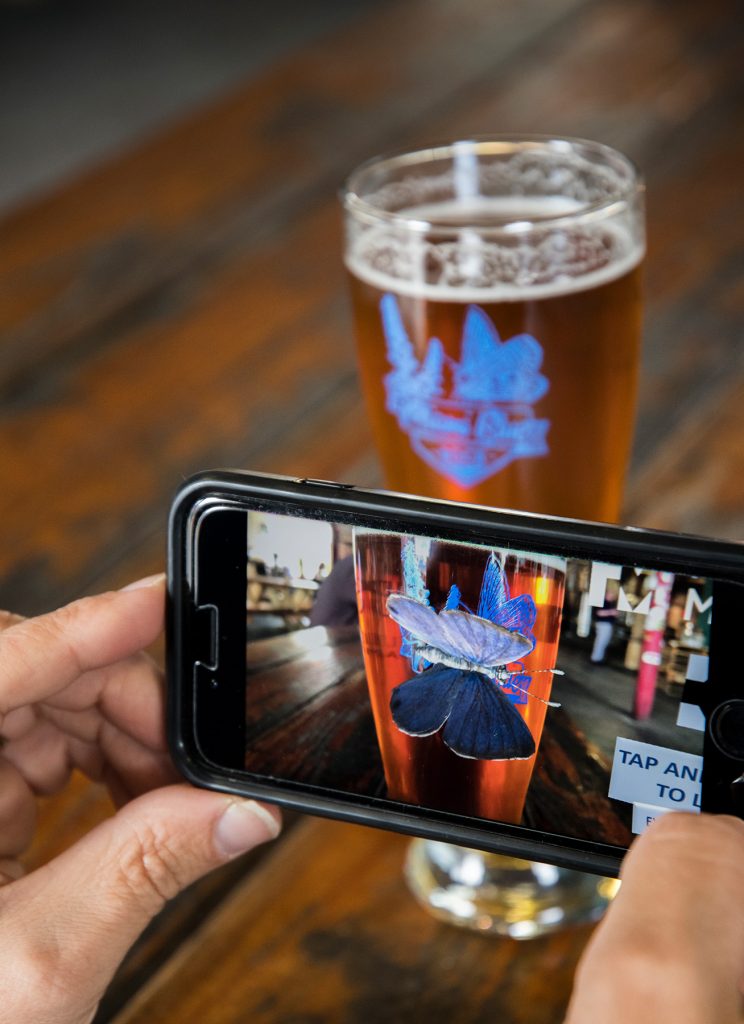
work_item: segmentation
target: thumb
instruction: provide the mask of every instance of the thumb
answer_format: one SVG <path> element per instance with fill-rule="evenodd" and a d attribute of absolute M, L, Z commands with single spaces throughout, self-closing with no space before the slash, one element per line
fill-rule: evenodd
<path fill-rule="evenodd" d="M 613 1024 L 667 1021 L 711 1023 L 741 1021 L 741 985 L 744 954 L 744 822 L 724 815 L 699 815 L 677 812 L 660 817 L 633 844 L 622 866 L 622 888 L 593 936 L 580 962 L 566 1024 Z"/>
<path fill-rule="evenodd" d="M 164 903 L 208 871 L 278 834 L 280 827 L 279 811 L 254 802 L 181 785 L 153 791 L 131 802 L 50 863 L 0 891 L 0 913 L 4 921 L 0 939 L 0 989 L 31 1001 L 3 1017 L 10 1008 L 5 1002 L 0 1020 L 39 1020 L 69 1024 L 90 1019 L 103 992 L 127 950 Z M 51 1001 L 43 1010 L 37 1003 L 42 999 Z"/>

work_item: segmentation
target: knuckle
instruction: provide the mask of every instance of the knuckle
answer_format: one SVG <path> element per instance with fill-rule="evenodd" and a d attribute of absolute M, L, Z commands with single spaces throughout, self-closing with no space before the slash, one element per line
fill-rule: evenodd
<path fill-rule="evenodd" d="M 37 672 L 37 654 L 38 646 L 32 635 L 28 635 L 27 630 L 28 622 L 23 622 L 15 628 L 0 631 L 0 664 L 3 670 L 3 678 L 0 687 L 0 730 L 7 729 L 7 718 L 15 709 L 28 703 L 25 695 L 29 680 L 33 680 Z M 10 738 L 3 733 L 2 738 L 3 742 Z"/>
<path fill-rule="evenodd" d="M 14 675 L 23 675 L 32 671 L 33 665 L 31 655 L 31 647 L 26 634 L 27 622 L 19 624 L 15 629 L 3 630 L 0 634 L 0 665 L 13 667 Z M 3 708 L 7 712 L 8 708 Z"/>
<path fill-rule="evenodd" d="M 38 942 L 22 944 L 16 951 L 14 958 L 14 975 L 16 979 L 16 985 L 20 991 L 29 993 L 58 988 L 63 979 L 63 973 L 60 967 L 61 957 L 58 950 L 51 944 Z"/>
<path fill-rule="evenodd" d="M 70 636 L 70 631 L 73 621 L 66 607 L 50 614 L 23 621 L 15 628 L 0 634 L 0 644 L 8 644 L 10 657 L 20 670 L 24 670 L 33 677 L 38 674 L 39 663 L 38 651 L 53 650 L 61 665 L 71 664 L 73 668 L 79 669 L 79 660 Z"/>
<path fill-rule="evenodd" d="M 37 817 L 36 802 L 28 784 L 16 767 L 0 755 L 0 858 L 19 854 L 29 846 L 32 839 Z"/>
<path fill-rule="evenodd" d="M 96 611 L 113 599 L 115 595 L 108 593 L 92 596 L 84 596 L 60 607 L 50 613 L 31 620 L 27 620 L 28 625 L 40 630 L 45 630 L 49 638 L 69 647 L 70 655 L 76 657 L 75 649 L 71 646 L 70 639 L 77 632 L 79 625 L 94 617 Z"/>
<path fill-rule="evenodd" d="M 165 829 L 155 823 L 139 823 L 132 827 L 130 834 L 119 856 L 119 872 L 123 890 L 151 912 L 157 911 L 184 887 L 184 875 L 179 856 L 172 846 Z"/>
<path fill-rule="evenodd" d="M 70 604 L 61 607 L 48 615 L 40 617 L 37 621 L 42 627 L 46 629 L 50 639 L 67 647 L 71 657 L 77 657 L 75 650 L 71 643 L 70 638 L 75 632 L 79 623 L 84 622 L 89 613 L 91 598 L 83 598 Z"/>

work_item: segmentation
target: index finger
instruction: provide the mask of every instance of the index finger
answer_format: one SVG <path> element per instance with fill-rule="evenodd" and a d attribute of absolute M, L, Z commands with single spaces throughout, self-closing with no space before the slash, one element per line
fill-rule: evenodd
<path fill-rule="evenodd" d="M 137 652 L 154 641 L 163 630 L 164 610 L 164 577 L 160 575 L 123 590 L 80 599 L 51 613 L 19 622 L 0 632 L 0 717 L 13 709 L 43 700 L 59 692 L 76 680 L 82 673 L 114 663 Z"/>

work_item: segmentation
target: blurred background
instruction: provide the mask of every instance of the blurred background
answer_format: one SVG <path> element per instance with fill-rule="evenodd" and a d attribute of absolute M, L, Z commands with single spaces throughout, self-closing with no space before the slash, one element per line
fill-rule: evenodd
<path fill-rule="evenodd" d="M 739 418 L 741 375 L 741 193 L 737 169 L 741 142 L 741 7 L 730 0 L 701 5 L 691 0 L 402 0 L 276 0 L 272 5 L 199 0 L 94 4 L 84 0 L 0 4 L 0 215 L 0 444 L 6 553 L 0 567 L 0 601 L 26 612 L 161 563 L 163 513 L 178 479 L 208 465 L 230 465 L 375 483 L 381 479 L 360 405 L 341 253 L 338 189 L 352 167 L 375 153 L 443 138 L 498 131 L 563 133 L 594 138 L 624 150 L 639 163 L 648 181 L 647 339 L 626 521 L 730 536 L 744 536 L 739 445 L 716 461 L 705 434 L 716 417 Z"/>
<path fill-rule="evenodd" d="M 239 83 L 254 77 L 276 60 L 347 21 L 372 4 L 372 0 L 279 0 L 270 4 L 224 0 L 136 0 L 123 4 L 104 4 L 83 0 L 13 0 L 0 4 L 0 80 L 4 99 L 0 111 L 0 136 L 3 140 L 3 158 L 0 168 L 0 210 L 12 207 L 134 144 L 175 117 L 183 116 Z"/>

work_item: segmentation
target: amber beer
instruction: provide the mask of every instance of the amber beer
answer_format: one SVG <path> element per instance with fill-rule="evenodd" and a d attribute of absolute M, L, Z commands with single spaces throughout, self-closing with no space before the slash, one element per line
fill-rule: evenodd
<path fill-rule="evenodd" d="M 632 437 L 641 332 L 641 263 L 644 251 L 642 197 L 632 166 L 614 151 L 587 142 L 555 151 L 553 142 L 525 154 L 513 140 L 492 152 L 477 142 L 460 169 L 450 151 L 428 151 L 399 166 L 394 158 L 356 173 L 347 202 L 347 266 L 350 276 L 361 379 L 370 421 L 388 484 L 394 489 L 451 499 L 588 519 L 617 520 Z"/>
<path fill-rule="evenodd" d="M 446 747 L 439 733 L 425 737 L 413 737 L 401 732 L 393 720 L 389 704 L 393 689 L 413 676 L 411 662 L 401 654 L 401 630 L 386 612 L 386 595 L 404 591 L 401 557 L 402 538 L 399 534 L 361 531 L 355 534 L 355 567 L 360 626 L 368 686 L 385 772 L 388 796 L 404 802 L 512 823 L 519 823 L 536 756 L 523 760 L 477 760 L 459 756 Z M 520 665 L 510 666 L 516 675 L 531 677 L 515 684 L 527 688 L 527 694 L 516 692 L 518 712 L 523 716 L 538 747 L 546 714 L 561 712 L 547 707 L 559 640 L 566 567 L 561 560 L 504 551 L 500 557 L 512 597 L 529 593 L 536 604 L 535 647 Z M 485 567 L 491 550 L 487 548 L 433 540 L 428 545 L 425 580 L 430 603 L 437 611 L 443 606 L 452 583 L 458 583 L 464 604 L 477 609 Z"/>

